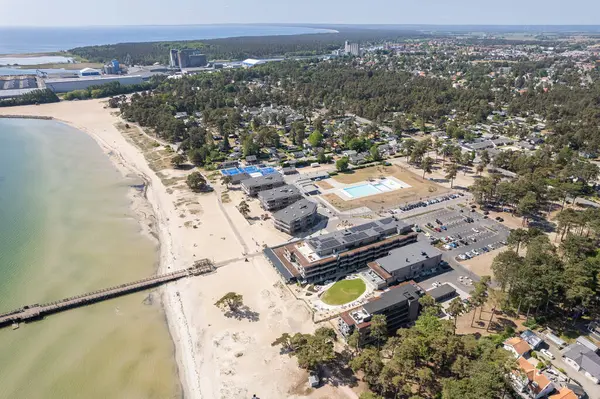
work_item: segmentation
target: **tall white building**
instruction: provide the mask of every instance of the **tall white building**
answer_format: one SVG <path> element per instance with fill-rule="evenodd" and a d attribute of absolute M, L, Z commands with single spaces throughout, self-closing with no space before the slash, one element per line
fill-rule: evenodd
<path fill-rule="evenodd" d="M 360 48 L 358 43 L 351 43 L 347 41 L 346 40 L 344 50 L 346 55 L 349 55 L 360 56 Z"/>

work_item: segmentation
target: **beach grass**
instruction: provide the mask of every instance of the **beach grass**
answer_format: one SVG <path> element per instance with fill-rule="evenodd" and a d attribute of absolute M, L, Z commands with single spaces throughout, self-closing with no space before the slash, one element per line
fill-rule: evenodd
<path fill-rule="evenodd" d="M 322 295 L 321 299 L 325 304 L 332 305 L 342 305 L 350 302 L 360 297 L 366 291 L 366 284 L 362 279 L 359 278 L 355 279 L 338 281 L 332 286 Z"/>

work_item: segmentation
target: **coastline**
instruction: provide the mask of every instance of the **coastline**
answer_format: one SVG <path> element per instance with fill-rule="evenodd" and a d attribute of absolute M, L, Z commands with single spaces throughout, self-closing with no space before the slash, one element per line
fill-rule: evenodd
<path fill-rule="evenodd" d="M 307 372 L 299 368 L 295 358 L 282 355 L 278 347 L 273 347 L 271 343 L 283 333 L 312 332 L 316 328 L 311 312 L 302 300 L 298 300 L 282 282 L 276 271 L 264 257 L 262 251 L 264 246 L 272 246 L 289 240 L 290 236 L 273 228 L 270 222 L 242 217 L 236 206 L 242 200 L 247 200 L 243 191 L 229 188 L 219 183 L 218 172 L 205 173 L 215 192 L 204 194 L 193 193 L 184 182 L 189 171 L 173 169 L 170 162 L 173 153 L 171 149 L 143 132 L 137 125 L 125 125 L 114 111 L 104 106 L 106 100 L 87 100 L 82 101 L 0 108 L 0 115 L 12 115 L 48 117 L 71 126 L 92 137 L 122 173 L 138 176 L 146 182 L 146 199 L 141 191 L 130 190 L 133 194 L 132 207 L 137 210 L 142 226 L 159 241 L 159 271 L 166 272 L 186 268 L 197 260 L 208 258 L 218 266 L 218 271 L 195 278 L 182 279 L 159 288 L 169 333 L 172 339 L 182 393 L 185 398 L 250 398 L 255 393 L 258 397 L 298 399 L 303 398 L 357 399 L 358 395 L 349 388 L 326 385 L 316 390 L 306 389 Z M 250 310 L 250 316 L 242 318 L 227 317 L 214 303 L 229 291 L 239 293 Z M 253 216 L 263 213 L 257 201 L 249 200 Z"/>
<path fill-rule="evenodd" d="M 151 238 L 158 246 L 159 259 L 157 272 L 162 273 L 182 269 L 189 265 L 175 261 L 179 258 L 174 250 L 169 226 L 168 207 L 173 203 L 161 197 L 160 189 L 162 185 L 161 181 L 149 167 L 141 152 L 125 139 L 115 127 L 112 133 L 107 126 L 89 127 L 63 117 L 59 117 L 53 112 L 43 115 L 45 109 L 38 106 L 24 106 L 17 108 L 26 109 L 27 112 L 20 113 L 9 112 L 17 107 L 0 108 L 0 118 L 39 119 L 52 120 L 66 124 L 92 137 L 117 169 L 125 177 L 134 176 L 144 181 L 144 189 L 141 193 L 132 186 L 128 192 L 131 207 L 139 222 L 141 233 Z M 185 332 L 186 319 L 178 292 L 173 284 L 164 286 L 159 289 L 164 314 L 173 345 L 183 397 L 188 398 L 201 398 L 197 375 L 190 379 L 190 372 L 196 374 L 197 368 L 193 348 L 188 346 L 192 344 L 189 330 Z M 113 117 L 111 125 L 120 121 L 120 118 Z M 120 137 L 122 142 L 117 144 Z"/>

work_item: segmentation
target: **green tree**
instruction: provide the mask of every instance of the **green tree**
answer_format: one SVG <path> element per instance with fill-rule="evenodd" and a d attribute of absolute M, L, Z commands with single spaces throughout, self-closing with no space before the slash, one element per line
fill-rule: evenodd
<path fill-rule="evenodd" d="M 246 203 L 247 202 L 242 200 L 238 206 L 238 209 L 240 213 L 245 217 L 243 218 L 247 218 L 250 212 L 250 208 L 248 204 Z"/>
<path fill-rule="evenodd" d="M 232 182 L 232 176 L 228 175 L 225 175 L 221 176 L 221 184 L 226 186 L 227 188 Z"/>
<path fill-rule="evenodd" d="M 421 177 L 425 178 L 425 174 L 431 174 L 432 172 L 433 163 L 434 163 L 433 159 L 429 157 L 425 157 L 421 162 L 421 167 L 423 170 L 423 176 Z"/>
<path fill-rule="evenodd" d="M 308 140 L 310 144 L 313 148 L 319 147 L 322 145 L 323 137 L 322 133 L 318 130 L 316 130 L 310 134 Z"/>
<path fill-rule="evenodd" d="M 370 155 L 373 161 L 380 161 L 382 158 L 380 153 L 379 152 L 377 144 L 370 147 Z"/>
<path fill-rule="evenodd" d="M 342 157 L 336 161 L 336 169 L 340 172 L 346 172 L 349 168 L 349 161 L 348 157 Z"/>
<path fill-rule="evenodd" d="M 224 310 L 228 310 L 235 313 L 243 306 L 243 296 L 234 292 L 230 292 L 221 297 L 214 305 Z"/>
<path fill-rule="evenodd" d="M 450 303 L 447 309 L 447 313 L 454 319 L 454 328 L 456 331 L 457 321 L 458 317 L 466 312 L 466 310 L 467 310 L 465 305 L 460 297 L 455 297 Z"/>
<path fill-rule="evenodd" d="M 200 172 L 195 171 L 188 175 L 186 179 L 186 182 L 188 186 L 192 191 L 196 192 L 203 191 L 206 187 L 206 181 L 205 179 Z"/>
<path fill-rule="evenodd" d="M 378 349 L 386 340 L 388 335 L 386 316 L 381 314 L 372 315 L 369 333 L 370 338 L 374 340 L 377 344 Z"/>
<path fill-rule="evenodd" d="M 348 336 L 347 341 L 348 346 L 352 349 L 354 353 L 358 353 L 360 350 L 361 341 L 361 337 L 359 331 L 355 328 L 353 332 Z"/>
<path fill-rule="evenodd" d="M 445 178 L 451 181 L 451 188 L 453 188 L 453 182 L 457 175 L 459 168 L 457 164 L 453 163 L 450 163 L 446 168 L 446 173 Z"/>
<path fill-rule="evenodd" d="M 317 154 L 316 157 L 318 163 L 320 164 L 324 164 L 328 163 L 330 159 L 326 156 L 324 150 L 321 149 Z"/>
<path fill-rule="evenodd" d="M 171 163 L 173 167 L 178 168 L 179 168 L 185 163 L 186 159 L 183 155 L 179 154 L 175 154 L 171 159 Z"/>

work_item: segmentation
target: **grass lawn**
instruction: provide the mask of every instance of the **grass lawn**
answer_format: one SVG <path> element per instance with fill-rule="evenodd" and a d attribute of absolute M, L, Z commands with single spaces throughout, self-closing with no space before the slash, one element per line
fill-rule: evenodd
<path fill-rule="evenodd" d="M 351 302 L 361 296 L 366 291 L 366 284 L 361 278 L 355 278 L 357 279 L 345 280 L 341 280 L 337 282 L 332 286 L 321 296 L 321 300 L 326 304 L 331 305 L 342 305 Z"/>

